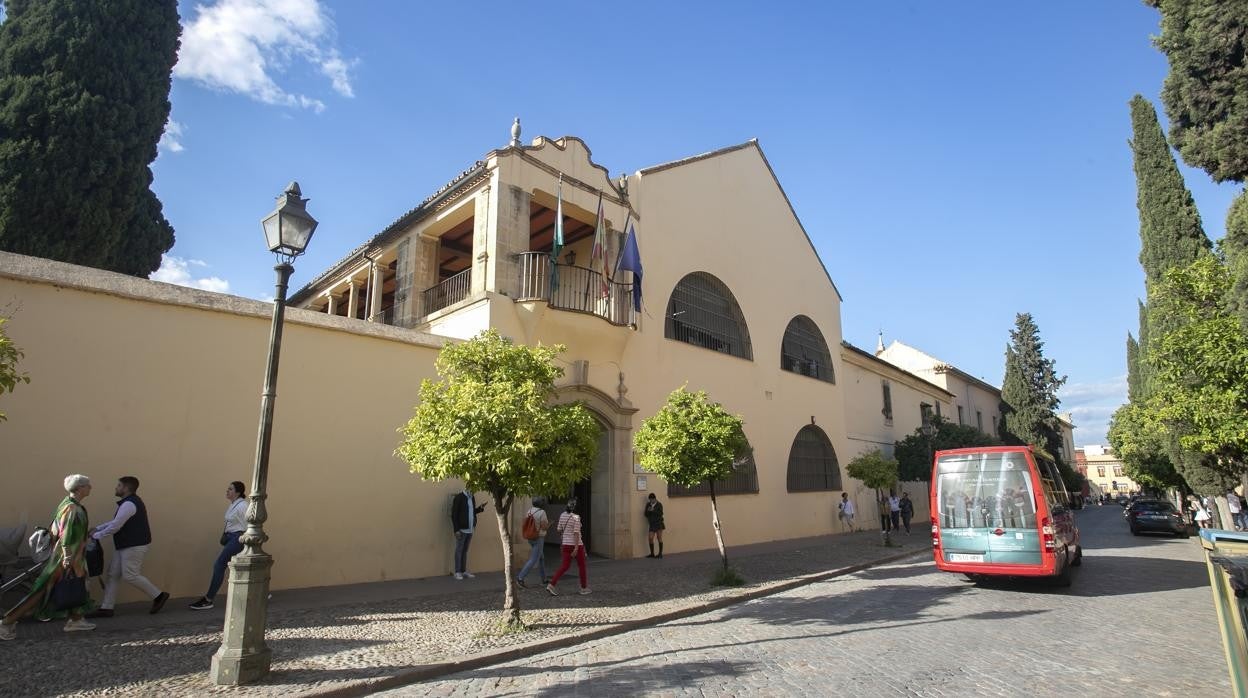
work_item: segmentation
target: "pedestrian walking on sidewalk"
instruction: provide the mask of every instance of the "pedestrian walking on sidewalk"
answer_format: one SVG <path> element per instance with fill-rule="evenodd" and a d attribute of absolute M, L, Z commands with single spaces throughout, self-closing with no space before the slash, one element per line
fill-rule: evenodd
<path fill-rule="evenodd" d="M 522 530 L 524 536 L 531 546 L 530 556 L 518 574 L 516 581 L 522 587 L 527 587 L 525 579 L 530 571 L 536 566 L 543 584 L 548 583 L 545 571 L 544 561 L 545 538 L 551 523 L 544 509 L 547 501 L 542 497 L 535 497 L 532 501 L 532 506 L 526 513 Z"/>
<path fill-rule="evenodd" d="M 1228 509 L 1230 513 L 1234 529 L 1240 531 L 1248 529 L 1244 522 L 1243 500 L 1237 495 L 1233 489 L 1228 489 L 1226 495 L 1228 503 Z"/>
<path fill-rule="evenodd" d="M 663 532 L 665 528 L 663 507 L 654 493 L 649 493 L 643 512 L 648 524 L 648 540 L 650 553 L 645 557 L 662 559 L 663 555 Z M 658 545 L 658 554 L 655 556 L 655 543 L 657 539 Z"/>
<path fill-rule="evenodd" d="M 96 527 L 90 536 L 98 541 L 112 535 L 115 550 L 107 572 L 104 597 L 99 608 L 87 615 L 92 618 L 113 616 L 117 592 L 122 580 L 137 588 L 152 599 L 150 614 L 156 614 L 161 610 L 169 597 L 168 593 L 159 589 L 142 574 L 142 565 L 152 540 L 151 528 L 145 504 L 138 496 L 139 480 L 132 476 L 124 476 L 118 480 L 115 493 L 119 500 L 115 516 L 110 522 Z"/>
<path fill-rule="evenodd" d="M 84 560 L 85 544 L 89 537 L 88 514 L 81 501 L 90 494 L 92 487 L 88 476 L 76 474 L 64 478 L 63 485 L 67 495 L 58 506 L 50 532 L 54 540 L 51 555 L 36 578 L 29 593 L 5 615 L 0 623 L 0 640 L 13 640 L 17 637 L 16 624 L 23 617 L 32 613 L 41 620 L 69 617 L 63 629 L 67 632 L 91 630 L 96 627 L 82 618 L 91 605 L 88 597 L 82 605 L 64 609 L 54 609 L 51 604 L 51 591 L 64 576 L 72 574 L 85 580 L 87 572 Z"/>
<path fill-rule="evenodd" d="M 207 610 L 214 608 L 214 599 L 224 581 L 230 560 L 235 555 L 242 551 L 243 545 L 239 540 L 247 525 L 246 519 L 247 505 L 245 494 L 245 486 L 240 480 L 229 483 L 226 490 L 227 508 L 224 515 L 224 531 L 220 539 L 222 548 L 214 563 L 213 572 L 207 593 L 188 607 L 194 610 Z"/>
<path fill-rule="evenodd" d="M 855 505 L 846 492 L 842 492 L 841 496 L 841 500 L 838 504 L 838 517 L 841 523 L 842 529 L 848 528 L 851 533 L 856 530 L 854 525 Z"/>
<path fill-rule="evenodd" d="M 911 529 L 910 523 L 914 514 L 913 502 L 909 497 L 908 493 L 904 492 L 903 493 L 899 503 L 899 511 L 901 520 L 906 534 L 911 534 Z"/>
<path fill-rule="evenodd" d="M 455 568 L 454 575 L 455 579 L 474 578 L 474 574 L 467 572 L 466 563 L 470 543 L 475 530 L 476 516 L 483 512 L 486 505 L 476 506 L 474 493 L 465 487 L 462 492 L 454 496 L 452 507 L 451 517 L 456 544 L 454 564 Z"/>
<path fill-rule="evenodd" d="M 556 527 L 561 534 L 561 564 L 546 588 L 551 595 L 558 595 L 556 588 L 559 581 L 569 568 L 574 556 L 577 562 L 580 584 L 579 593 L 583 595 L 591 593 L 588 583 L 586 553 L 581 534 L 582 524 L 581 517 L 574 512 L 578 501 L 572 497 L 566 504 L 565 511 L 560 517 Z"/>
<path fill-rule="evenodd" d="M 889 495 L 887 499 L 887 503 L 891 526 L 889 530 L 896 531 L 900 528 L 900 501 L 893 490 L 890 490 Z"/>

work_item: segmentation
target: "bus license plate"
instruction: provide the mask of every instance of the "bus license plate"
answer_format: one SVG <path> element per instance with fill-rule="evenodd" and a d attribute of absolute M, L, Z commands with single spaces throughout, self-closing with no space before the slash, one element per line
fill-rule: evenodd
<path fill-rule="evenodd" d="M 984 562 L 984 555 L 980 554 L 949 553 L 949 562 L 973 562 L 980 563 Z"/>

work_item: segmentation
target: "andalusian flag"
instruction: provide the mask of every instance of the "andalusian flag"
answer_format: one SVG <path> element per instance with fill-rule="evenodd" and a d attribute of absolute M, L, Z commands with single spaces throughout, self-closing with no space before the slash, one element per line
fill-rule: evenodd
<path fill-rule="evenodd" d="M 558 257 L 564 244 L 564 227 L 562 205 L 562 174 L 560 174 L 557 189 L 557 206 L 552 244 L 551 258 L 551 294 L 557 291 L 559 283 L 558 278 Z"/>
<path fill-rule="evenodd" d="M 599 292 L 601 297 L 606 298 L 609 293 L 608 281 L 610 277 L 609 267 L 607 259 L 606 238 L 607 233 L 602 198 L 602 194 L 600 193 L 594 239 L 589 266 L 591 270 L 598 271 L 600 275 L 600 287 Z"/>

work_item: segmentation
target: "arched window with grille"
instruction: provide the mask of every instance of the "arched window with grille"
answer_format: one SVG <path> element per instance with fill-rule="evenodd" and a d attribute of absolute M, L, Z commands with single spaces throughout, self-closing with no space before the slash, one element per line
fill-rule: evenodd
<path fill-rule="evenodd" d="M 782 340 L 781 366 L 783 370 L 808 376 L 831 383 L 836 383 L 830 352 L 822 334 L 814 321 L 803 315 L 798 315 L 789 322 Z"/>
<path fill-rule="evenodd" d="M 751 449 L 747 455 L 734 463 L 734 472 L 728 478 L 714 481 L 716 496 L 738 494 L 755 494 L 759 492 L 756 463 Z M 710 483 L 701 483 L 692 487 L 682 487 L 673 483 L 668 483 L 668 497 L 697 496 L 710 496 Z"/>
<path fill-rule="evenodd" d="M 799 431 L 792 444 L 788 460 L 787 487 L 789 492 L 799 492 L 837 490 L 842 490 L 841 476 L 838 461 L 831 443 L 824 431 L 814 424 L 805 426 Z"/>
<path fill-rule="evenodd" d="M 665 337 L 746 359 L 752 360 L 752 351 L 748 329 L 739 306 L 730 290 L 719 279 L 705 272 L 694 272 L 683 277 L 673 291 L 667 306 L 665 325 Z"/>

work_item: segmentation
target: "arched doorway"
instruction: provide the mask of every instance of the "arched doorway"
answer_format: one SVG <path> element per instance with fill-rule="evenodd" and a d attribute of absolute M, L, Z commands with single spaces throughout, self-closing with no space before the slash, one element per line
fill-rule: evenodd
<path fill-rule="evenodd" d="M 574 485 L 569 493 L 563 497 L 551 499 L 546 509 L 551 521 L 556 522 L 565 510 L 569 495 L 577 499 L 576 513 L 580 515 L 582 522 L 582 537 L 588 553 L 605 557 L 611 556 L 609 528 L 611 499 L 611 434 L 607 426 L 597 419 L 599 429 L 598 451 L 593 468 L 589 476 Z M 561 534 L 552 526 L 547 538 L 547 544 L 560 545 Z"/>

